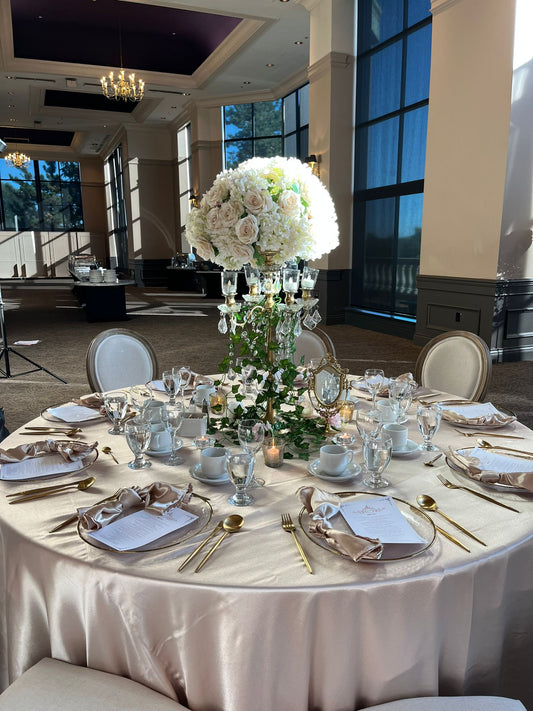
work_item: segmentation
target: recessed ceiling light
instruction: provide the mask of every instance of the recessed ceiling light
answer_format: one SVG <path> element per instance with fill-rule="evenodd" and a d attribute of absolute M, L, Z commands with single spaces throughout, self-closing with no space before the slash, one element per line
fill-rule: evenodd
<path fill-rule="evenodd" d="M 286 2 L 289 2 L 289 0 L 281 0 L 279 1 L 284 3 Z"/>
<path fill-rule="evenodd" d="M 269 68 L 274 67 L 274 64 L 272 63 L 267 63 L 266 66 L 267 67 Z"/>
<path fill-rule="evenodd" d="M 294 44 L 297 45 L 301 45 L 304 43 L 301 41 L 295 41 Z"/>
<path fill-rule="evenodd" d="M 251 81 L 244 81 L 243 83 L 244 85 L 248 85 L 251 84 Z"/>
<path fill-rule="evenodd" d="M 15 108 L 15 105 L 11 104 L 10 105 L 9 103 L 8 108 Z"/>
<path fill-rule="evenodd" d="M 191 94 L 190 92 L 186 92 L 182 94 L 185 96 L 190 96 Z"/>

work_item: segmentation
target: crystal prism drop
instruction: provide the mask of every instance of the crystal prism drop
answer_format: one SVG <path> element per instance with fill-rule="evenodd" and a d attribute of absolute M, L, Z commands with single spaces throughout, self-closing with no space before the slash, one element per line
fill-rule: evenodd
<path fill-rule="evenodd" d="M 315 309 L 313 315 L 313 319 L 315 323 L 315 325 L 318 325 L 322 320 L 322 318 L 318 309 Z"/>
<path fill-rule="evenodd" d="M 222 315 L 218 323 L 218 331 L 222 334 L 226 334 L 228 330 L 228 326 L 224 315 Z"/>
<path fill-rule="evenodd" d="M 295 337 L 297 337 L 301 335 L 302 331 L 301 323 L 299 318 L 298 318 L 295 325 L 294 330 L 293 332 Z"/>

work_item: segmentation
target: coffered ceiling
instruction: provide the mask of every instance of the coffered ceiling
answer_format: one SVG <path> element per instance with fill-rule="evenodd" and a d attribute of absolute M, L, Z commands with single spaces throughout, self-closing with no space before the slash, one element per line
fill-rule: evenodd
<path fill-rule="evenodd" d="M 37 152 L 48 145 L 73 155 L 100 155 L 108 139 L 124 124 L 155 126 L 175 124 L 189 101 L 204 103 L 236 102 L 243 97 L 274 98 L 287 81 L 307 67 L 309 52 L 309 14 L 299 0 L 72 0 L 0 0 L 0 137 L 11 147 L 16 143 Z M 101 95 L 100 77 L 120 67 L 121 52 L 124 69 L 134 72 L 146 82 L 145 97 L 139 104 L 109 100 Z"/>

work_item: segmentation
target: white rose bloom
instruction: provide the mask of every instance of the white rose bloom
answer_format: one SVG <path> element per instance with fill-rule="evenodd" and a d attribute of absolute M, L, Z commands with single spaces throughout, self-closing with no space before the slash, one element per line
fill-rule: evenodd
<path fill-rule="evenodd" d="M 241 243 L 250 244 L 256 241 L 258 233 L 258 223 L 256 217 L 253 215 L 247 215 L 247 216 L 239 220 L 235 228 L 235 231 L 238 239 Z"/>
<path fill-rule="evenodd" d="M 253 247 L 249 244 L 235 242 L 232 247 L 233 256 L 241 262 L 240 266 L 241 266 L 252 261 L 254 256 L 254 252 Z"/>
<path fill-rule="evenodd" d="M 206 228 L 208 232 L 215 232 L 221 229 L 222 227 L 220 216 L 220 210 L 218 207 L 214 207 L 207 213 L 206 218 Z"/>
<path fill-rule="evenodd" d="M 272 209 L 273 203 L 272 199 L 267 190 L 249 189 L 245 194 L 243 199 L 244 205 L 248 211 L 253 214 L 258 214 Z"/>
<path fill-rule="evenodd" d="M 227 195 L 227 189 L 226 185 L 221 182 L 216 181 L 206 195 L 206 200 L 209 206 L 213 208 L 221 204 Z"/>
<path fill-rule="evenodd" d="M 195 239 L 193 245 L 196 249 L 200 257 L 205 260 L 213 261 L 215 257 L 215 253 L 212 245 L 206 238 L 200 237 Z"/>
<path fill-rule="evenodd" d="M 242 204 L 235 200 L 229 200 L 221 205 L 219 209 L 219 223 L 221 227 L 226 228 L 233 227 L 238 221 L 242 213 Z"/>
<path fill-rule="evenodd" d="M 301 203 L 300 196 L 292 190 L 286 190 L 280 194 L 278 201 L 279 210 L 283 213 L 290 216 L 296 217 L 300 215 L 302 207 Z"/>

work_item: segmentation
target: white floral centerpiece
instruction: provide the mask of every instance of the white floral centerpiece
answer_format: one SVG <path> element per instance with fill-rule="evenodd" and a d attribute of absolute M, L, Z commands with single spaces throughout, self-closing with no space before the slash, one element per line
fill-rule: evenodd
<path fill-rule="evenodd" d="M 263 253 L 275 253 L 278 264 L 297 258 L 307 260 L 316 259 L 334 249 L 339 243 L 335 209 L 328 191 L 307 165 L 295 158 L 274 157 L 270 158 L 254 158 L 241 163 L 237 168 L 221 172 L 209 191 L 204 195 L 198 208 L 192 208 L 187 220 L 186 238 L 202 258 L 218 264 L 226 269 L 237 270 L 249 263 L 253 266 L 260 266 L 264 263 Z"/>

